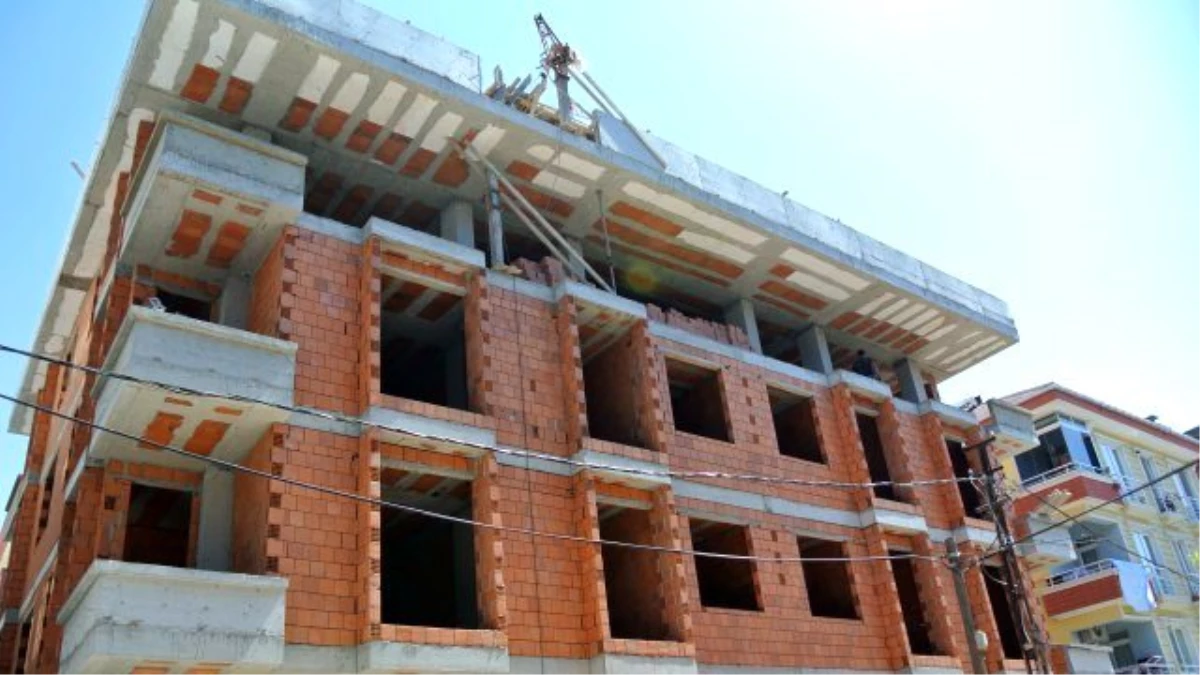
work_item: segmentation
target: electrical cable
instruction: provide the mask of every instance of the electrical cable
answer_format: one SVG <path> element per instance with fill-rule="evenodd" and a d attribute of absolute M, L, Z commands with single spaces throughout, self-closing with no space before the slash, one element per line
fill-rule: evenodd
<path fill-rule="evenodd" d="M 713 478 L 808 487 L 824 487 L 842 489 L 871 489 L 879 486 L 918 487 L 952 483 L 975 483 L 984 479 L 980 477 L 929 479 L 903 482 L 899 481 L 877 481 L 862 483 L 839 481 L 802 479 L 711 471 L 678 471 L 643 468 L 577 460 L 550 454 L 484 444 L 414 431 L 349 415 L 268 401 L 233 393 L 217 393 L 135 377 L 13 347 L 0 343 L 0 352 L 6 352 L 89 373 L 98 376 L 135 384 L 148 385 L 176 394 L 231 400 L 254 405 L 262 405 L 291 413 L 315 417 L 346 424 L 358 425 L 428 440 L 494 452 L 498 454 L 562 464 L 581 468 L 596 469 L 627 474 L 666 478 Z"/>
<path fill-rule="evenodd" d="M 591 538 L 481 522 L 375 498 L 356 493 L 275 475 L 270 472 L 200 454 L 115 429 L 0 392 L 0 399 L 27 408 L 121 438 L 230 471 L 235 471 L 328 495 L 365 503 L 382 508 L 389 508 L 462 525 L 591 545 L 607 545 L 663 553 L 679 554 L 700 557 L 770 563 L 835 562 L 869 562 L 883 560 L 914 559 L 938 561 L 940 557 L 915 554 L 831 558 L 793 557 L 774 558 L 699 551 L 686 549 Z"/>
<path fill-rule="evenodd" d="M 1195 574 L 1188 574 L 1162 564 L 1104 536 L 1094 530 L 1085 522 L 1077 523 L 1089 534 L 1096 539 L 1116 548 L 1145 562 L 1156 568 L 1170 572 L 1191 582 L 1197 578 Z M 1065 517 L 1070 518 L 1070 515 L 1051 502 L 1046 499 L 1038 492 L 1029 492 L 1044 504 Z"/>
<path fill-rule="evenodd" d="M 979 556 L 976 562 L 998 554 L 1006 550 L 1011 549 L 1044 533 L 1077 521 L 1081 518 L 1102 508 L 1122 500 L 1127 497 L 1153 486 L 1177 474 L 1192 468 L 1200 464 L 1200 460 L 1193 460 L 1174 469 L 1159 477 L 1123 492 L 1062 521 L 1052 524 L 1002 546 L 998 549 Z"/>

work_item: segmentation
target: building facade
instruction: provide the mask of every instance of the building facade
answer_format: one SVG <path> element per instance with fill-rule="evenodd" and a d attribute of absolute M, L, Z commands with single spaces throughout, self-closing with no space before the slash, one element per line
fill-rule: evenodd
<path fill-rule="evenodd" d="M 1005 398 L 1033 414 L 1040 442 L 1037 447 L 1005 456 L 1006 475 L 1010 476 L 1019 529 L 1037 529 L 1103 504 L 1160 477 L 1170 477 L 1093 511 L 1054 535 L 1059 540 L 1030 544 L 1026 551 L 1051 640 L 1058 644 L 1077 643 L 1105 648 L 1117 672 L 1197 672 L 1197 633 L 1200 586 L 1197 576 L 1197 524 L 1200 519 L 1195 468 L 1168 475 L 1198 457 L 1197 440 L 1052 383 Z"/>
<path fill-rule="evenodd" d="M 41 408 L 17 407 L 11 429 L 30 435 L 26 466 L 9 499 L 0 658 L 4 672 L 448 671 L 491 672 L 673 672 L 826 669 L 903 672 L 966 670 L 971 662 L 945 546 L 973 559 L 995 542 L 995 528 L 967 479 L 978 468 L 967 448 L 990 436 L 1015 452 L 1035 446 L 1031 417 L 996 401 L 1007 422 L 988 426 L 937 398 L 937 383 L 1017 341 L 1003 302 L 670 144 L 641 135 L 611 115 L 559 115 L 518 83 L 484 85 L 478 56 L 352 2 L 152 0 L 149 6 L 33 349 L 61 361 L 31 360 L 21 395 Z M 996 567 L 965 571 L 969 618 L 989 639 L 984 658 L 991 672 L 1019 668 L 1021 643 Z M 861 349 L 875 377 L 849 371 Z"/>

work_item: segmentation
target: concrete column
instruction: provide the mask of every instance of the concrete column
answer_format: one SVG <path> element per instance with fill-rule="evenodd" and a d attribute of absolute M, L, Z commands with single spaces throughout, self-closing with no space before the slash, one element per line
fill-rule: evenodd
<path fill-rule="evenodd" d="M 503 235 L 501 203 L 498 180 L 490 170 L 488 176 L 487 211 L 488 219 L 489 259 L 492 268 L 500 268 L 506 264 Z"/>
<path fill-rule="evenodd" d="M 826 374 L 832 373 L 834 369 L 828 343 L 822 326 L 813 325 L 798 336 L 797 341 L 801 356 L 801 365 L 807 369 Z"/>
<path fill-rule="evenodd" d="M 443 238 L 468 247 L 474 248 L 474 233 L 472 205 L 467 201 L 454 201 L 444 208 L 440 215 L 440 234 Z"/>
<path fill-rule="evenodd" d="M 231 565 L 232 521 L 234 486 L 234 472 L 209 467 L 205 471 L 202 487 L 196 563 L 199 569 L 215 571 L 230 571 Z"/>
<path fill-rule="evenodd" d="M 762 353 L 762 347 L 752 302 L 748 299 L 741 298 L 725 309 L 725 319 L 728 324 L 736 326 L 742 329 L 748 337 L 750 348 L 757 353 Z"/>
<path fill-rule="evenodd" d="M 918 365 L 913 360 L 906 358 L 895 363 L 893 369 L 901 386 L 901 398 L 914 403 L 921 403 L 927 400 L 923 377 Z"/>
<path fill-rule="evenodd" d="M 252 291 L 251 286 L 251 278 L 249 273 L 234 273 L 229 276 L 224 285 L 218 304 L 218 316 L 217 321 L 222 325 L 244 330 L 247 328 L 248 310 Z"/>

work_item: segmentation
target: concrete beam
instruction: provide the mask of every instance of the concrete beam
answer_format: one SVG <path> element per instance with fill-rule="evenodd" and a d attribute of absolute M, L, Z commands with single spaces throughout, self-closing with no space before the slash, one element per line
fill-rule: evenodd
<path fill-rule="evenodd" d="M 750 348 L 757 353 L 762 353 L 762 346 L 756 320 L 753 304 L 749 299 L 741 298 L 725 309 L 725 320 L 728 324 L 736 326 L 742 329 L 748 337 Z"/>
<path fill-rule="evenodd" d="M 832 373 L 834 369 L 830 351 L 823 327 L 817 325 L 813 325 L 799 335 L 797 342 L 801 357 L 801 366 L 827 375 Z"/>
<path fill-rule="evenodd" d="M 909 358 L 905 358 L 895 363 L 893 369 L 899 381 L 901 388 L 901 398 L 908 401 L 919 404 L 928 400 L 921 371 L 917 362 Z"/>
<path fill-rule="evenodd" d="M 473 249 L 475 244 L 474 237 L 473 214 L 472 205 L 468 202 L 460 200 L 452 202 L 442 210 L 439 221 L 440 237 Z"/>

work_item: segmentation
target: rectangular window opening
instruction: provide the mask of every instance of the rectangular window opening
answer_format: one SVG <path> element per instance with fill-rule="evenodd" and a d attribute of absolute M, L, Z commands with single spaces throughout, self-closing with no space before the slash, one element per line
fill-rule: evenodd
<path fill-rule="evenodd" d="M 383 509 L 381 523 L 381 619 L 384 624 L 466 629 L 483 629 L 477 589 L 474 529 L 470 526 L 394 509 Z M 471 482 L 466 479 L 388 468 L 381 471 L 381 494 L 385 500 L 459 518 L 472 518 Z"/>
<path fill-rule="evenodd" d="M 55 478 L 57 471 L 57 458 L 51 464 L 44 479 L 44 484 L 39 505 L 37 527 L 37 534 L 35 540 L 39 540 L 42 534 L 46 529 L 48 525 L 51 505 L 55 486 Z"/>
<path fill-rule="evenodd" d="M 920 592 L 913 561 L 906 558 L 899 558 L 890 560 L 894 580 L 898 593 L 907 635 L 912 653 L 923 655 L 941 655 L 931 637 L 931 625 L 926 616 L 924 604 L 920 596 Z M 889 555 L 896 556 L 904 555 L 903 551 L 889 551 Z"/>
<path fill-rule="evenodd" d="M 384 394 L 462 410 L 469 409 L 465 342 L 464 303 L 461 296 L 428 287 L 417 281 L 383 276 L 381 285 L 380 368 L 380 390 Z"/>
<path fill-rule="evenodd" d="M 950 458 L 955 478 L 963 479 L 982 476 L 982 467 L 977 453 L 983 450 L 972 451 L 969 457 L 963 443 L 951 438 L 945 438 L 945 445 Z M 961 481 L 956 484 L 967 516 L 975 518 L 985 517 L 983 510 L 983 502 L 979 490 L 974 483 Z"/>
<path fill-rule="evenodd" d="M 608 544 L 601 547 L 611 637 L 619 639 L 654 640 L 673 640 L 664 612 L 665 602 L 660 586 L 659 556 L 657 552 Z M 650 511 L 599 504 L 600 539 L 647 545 L 653 544 Z"/>
<path fill-rule="evenodd" d="M 183 568 L 189 568 L 189 551 L 191 542 L 192 494 L 184 491 L 135 483 L 131 485 L 123 557 L 123 561 Z"/>
<path fill-rule="evenodd" d="M 815 407 L 812 399 L 774 388 L 768 386 L 768 394 L 779 452 L 785 456 L 820 463 L 826 463 L 817 432 Z"/>
<path fill-rule="evenodd" d="M 644 359 L 639 359 L 634 340 L 627 332 L 595 351 L 591 351 L 595 340 L 604 340 L 603 334 L 586 330 L 584 325 L 579 332 L 584 356 L 583 374 L 589 437 L 644 448 L 649 444 L 643 437 L 641 398 L 637 390 L 643 381 L 636 369 L 643 367 Z"/>
<path fill-rule="evenodd" d="M 984 565 L 980 568 L 983 575 L 992 613 L 997 626 L 1005 659 L 1023 659 L 1023 653 L 1021 649 L 1021 641 L 1013 619 L 1009 597 L 1005 583 L 1001 578 L 1003 573 L 1000 567 Z"/>
<path fill-rule="evenodd" d="M 810 612 L 813 616 L 849 619 L 860 619 L 849 563 L 844 560 L 836 561 L 832 559 L 848 558 L 844 543 L 805 537 L 797 537 L 802 560 L 801 565 L 807 592 Z"/>
<path fill-rule="evenodd" d="M 213 319 L 213 304 L 211 300 L 207 300 L 192 296 L 171 292 L 158 287 L 155 292 L 155 296 L 162 305 L 166 312 L 180 315 L 210 323 Z"/>
<path fill-rule="evenodd" d="M 859 434 L 863 447 L 871 481 L 880 482 L 893 480 L 889 469 L 877 420 L 874 416 L 862 413 L 856 413 L 856 421 Z M 897 489 L 892 485 L 876 485 L 873 493 L 879 498 L 898 501 L 899 497 Z"/>
<path fill-rule="evenodd" d="M 757 586 L 753 560 L 720 558 L 698 555 L 693 556 L 702 607 L 762 611 L 762 606 Z M 749 531 L 744 526 L 692 518 L 689 523 L 693 548 L 696 552 L 743 556 L 750 556 Z"/>
<path fill-rule="evenodd" d="M 675 428 L 680 431 L 729 443 L 731 439 L 719 372 L 680 360 L 665 358 Z"/>

